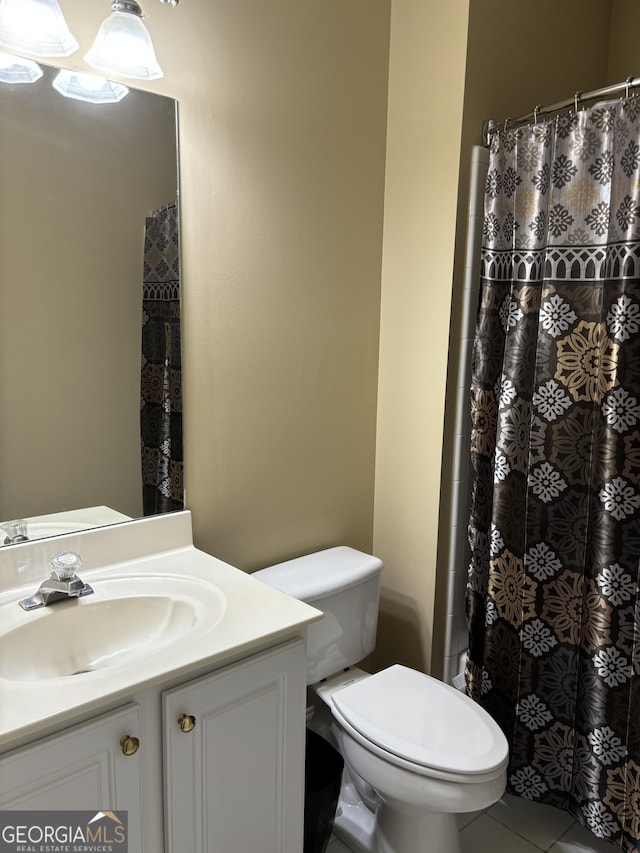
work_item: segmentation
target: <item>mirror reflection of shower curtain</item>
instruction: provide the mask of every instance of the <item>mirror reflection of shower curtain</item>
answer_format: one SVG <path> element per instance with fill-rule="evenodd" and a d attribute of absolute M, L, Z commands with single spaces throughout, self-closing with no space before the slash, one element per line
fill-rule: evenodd
<path fill-rule="evenodd" d="M 141 409 L 141 438 L 143 501 L 144 516 L 165 512 L 182 510 L 184 506 L 182 419 L 181 345 L 180 330 L 180 276 L 178 208 L 175 203 L 157 211 L 146 219 L 142 325 Z"/>

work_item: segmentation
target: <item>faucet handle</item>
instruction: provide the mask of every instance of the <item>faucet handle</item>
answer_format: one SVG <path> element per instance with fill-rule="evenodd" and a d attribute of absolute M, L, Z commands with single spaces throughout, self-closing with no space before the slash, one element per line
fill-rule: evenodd
<path fill-rule="evenodd" d="M 82 561 L 80 557 L 77 553 L 70 551 L 64 551 L 56 554 L 51 558 L 50 563 L 52 570 L 60 580 L 68 580 L 74 576 L 82 565 Z"/>
<path fill-rule="evenodd" d="M 17 519 L 1 523 L 0 528 L 7 534 L 4 543 L 5 545 L 10 544 L 14 544 L 20 542 L 28 541 L 27 528 L 27 521 L 24 519 Z"/>

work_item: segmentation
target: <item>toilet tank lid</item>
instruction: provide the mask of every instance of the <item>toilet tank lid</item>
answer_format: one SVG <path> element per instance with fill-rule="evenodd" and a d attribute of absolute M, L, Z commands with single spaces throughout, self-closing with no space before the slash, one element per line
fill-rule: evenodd
<path fill-rule="evenodd" d="M 277 589 L 303 601 L 314 600 L 354 586 L 382 571 L 383 562 L 378 558 L 347 546 L 337 546 L 274 565 L 254 573 L 253 577 Z"/>

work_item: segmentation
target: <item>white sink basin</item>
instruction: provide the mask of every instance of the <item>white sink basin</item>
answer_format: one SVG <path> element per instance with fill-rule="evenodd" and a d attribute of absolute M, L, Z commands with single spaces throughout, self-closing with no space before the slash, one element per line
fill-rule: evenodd
<path fill-rule="evenodd" d="M 75 676 L 90 677 L 99 671 L 139 665 L 141 658 L 162 654 L 171 648 L 196 640 L 200 634 L 210 630 L 220 622 L 226 609 L 226 598 L 215 586 L 199 580 L 171 575 L 145 575 L 90 579 L 95 593 L 82 598 L 59 602 L 25 613 L 16 602 L 4 604 L 0 609 L 0 677 L 14 681 L 28 681 Z"/>

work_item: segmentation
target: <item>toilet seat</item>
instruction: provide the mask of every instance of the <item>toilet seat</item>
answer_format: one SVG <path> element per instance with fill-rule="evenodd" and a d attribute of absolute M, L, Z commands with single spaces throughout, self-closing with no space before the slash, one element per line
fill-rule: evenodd
<path fill-rule="evenodd" d="M 424 775 L 432 775 L 444 778 L 472 777 L 467 781 L 482 781 L 476 777 L 492 778 L 505 770 L 508 758 L 508 744 L 501 730 L 485 710 L 462 693 L 434 678 L 400 665 L 395 665 L 337 691 L 332 696 L 334 715 L 353 736 L 390 762 Z"/>

